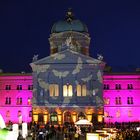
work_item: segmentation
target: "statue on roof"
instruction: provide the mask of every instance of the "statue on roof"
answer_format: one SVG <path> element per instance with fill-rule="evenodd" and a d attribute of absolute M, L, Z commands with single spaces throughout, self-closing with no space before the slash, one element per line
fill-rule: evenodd
<path fill-rule="evenodd" d="M 97 54 L 97 59 L 102 61 L 103 60 L 103 56 L 101 54 Z"/>
<path fill-rule="evenodd" d="M 38 56 L 40 55 L 36 54 L 38 55 L 34 55 L 32 59 L 32 62 L 34 62 L 38 60 Z"/>
<path fill-rule="evenodd" d="M 74 16 L 72 10 L 72 8 L 69 8 L 66 14 L 66 19 L 69 23 L 70 22 L 73 20 Z"/>

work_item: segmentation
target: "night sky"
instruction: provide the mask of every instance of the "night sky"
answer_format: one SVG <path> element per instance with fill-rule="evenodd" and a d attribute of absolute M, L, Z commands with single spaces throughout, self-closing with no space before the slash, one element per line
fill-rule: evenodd
<path fill-rule="evenodd" d="M 31 69 L 29 65 L 32 61 L 33 54 L 39 54 L 39 59 L 45 57 L 49 55 L 49 42 L 48 40 L 50 33 L 52 25 L 57 21 L 65 18 L 65 15 L 68 8 L 72 8 L 75 18 L 79 19 L 87 25 L 91 39 L 90 50 L 90 55 L 96 59 L 98 53 L 104 55 L 104 61 L 113 68 L 113 71 L 131 71 L 135 72 L 135 68 L 140 67 L 140 1 L 130 0 L 16 0 L 18 1 L 10 0 L 0 0 L 0 68 L 5 72 L 19 72 L 23 71 L 27 72 L 31 72 Z"/>

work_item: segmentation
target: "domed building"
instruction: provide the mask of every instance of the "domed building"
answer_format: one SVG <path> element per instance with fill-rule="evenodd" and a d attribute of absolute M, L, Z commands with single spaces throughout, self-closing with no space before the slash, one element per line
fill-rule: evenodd
<path fill-rule="evenodd" d="M 78 52 L 82 54 L 89 55 L 89 49 L 90 39 L 88 31 L 87 26 L 79 20 L 75 19 L 72 12 L 70 11 L 68 11 L 65 19 L 57 22 L 52 26 L 50 38 L 49 37 L 50 45 L 50 50 L 51 54 L 53 54 L 57 52 L 63 51 L 64 50 L 66 46 L 64 45 L 66 40 L 69 41 L 66 39 L 71 39 L 70 49 L 74 51 Z"/>
<path fill-rule="evenodd" d="M 90 121 L 97 119 L 101 122 L 103 117 L 103 109 L 102 90 L 103 82 L 102 78 L 103 70 L 105 63 L 100 60 L 93 58 L 89 56 L 89 49 L 90 39 L 87 27 L 84 23 L 79 20 L 75 19 L 72 12 L 68 11 L 65 19 L 57 22 L 52 26 L 50 37 L 49 39 L 50 43 L 50 56 L 41 59 L 33 62 L 32 61 L 31 65 L 33 72 L 33 84 L 34 88 L 33 93 L 33 121 L 37 122 L 51 122 L 51 124 L 73 123 L 82 118 L 86 118 Z M 94 115 L 96 118 L 93 118 Z"/>
<path fill-rule="evenodd" d="M 33 121 L 40 123 L 60 124 L 69 123 L 73 123 L 80 119 L 85 118 L 92 122 L 101 122 L 103 121 L 109 124 L 117 122 L 140 122 L 140 100 L 140 75 L 139 71 L 132 73 L 113 73 L 110 66 L 104 68 L 105 64 L 102 60 L 103 56 L 98 56 L 98 60 L 89 56 L 90 35 L 89 35 L 87 26 L 82 22 L 74 17 L 72 11 L 70 10 L 66 13 L 66 18 L 53 24 L 49 38 L 50 46 L 50 56 L 38 60 L 35 55 L 31 64 L 32 69 L 32 73 L 4 73 L 1 69 L 0 74 L 0 113 L 6 123 L 11 122 L 16 123 L 29 122 Z"/>

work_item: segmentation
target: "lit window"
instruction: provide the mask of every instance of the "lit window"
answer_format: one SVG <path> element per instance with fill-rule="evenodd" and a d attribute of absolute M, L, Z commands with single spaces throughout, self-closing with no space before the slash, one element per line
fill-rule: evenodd
<path fill-rule="evenodd" d="M 57 114 L 58 113 L 54 112 L 52 114 L 51 112 L 50 118 L 51 122 L 57 122 Z"/>
<path fill-rule="evenodd" d="M 28 85 L 28 90 L 33 90 L 33 85 Z"/>
<path fill-rule="evenodd" d="M 115 103 L 116 105 L 120 105 L 121 103 L 121 97 L 116 97 L 115 99 Z"/>
<path fill-rule="evenodd" d="M 77 85 L 77 96 L 81 96 L 81 85 Z"/>
<path fill-rule="evenodd" d="M 128 110 L 128 117 L 132 117 L 132 111 L 130 110 Z"/>
<path fill-rule="evenodd" d="M 109 112 L 105 111 L 104 113 L 104 117 L 108 117 L 109 116 Z"/>
<path fill-rule="evenodd" d="M 133 97 L 127 97 L 127 104 L 133 104 Z"/>
<path fill-rule="evenodd" d="M 56 84 L 50 84 L 49 87 L 50 96 L 59 96 L 59 86 Z"/>
<path fill-rule="evenodd" d="M 78 83 L 77 88 L 77 96 L 86 96 L 86 85 L 79 85 Z"/>
<path fill-rule="evenodd" d="M 110 98 L 104 98 L 104 103 L 105 105 L 109 105 L 110 103 Z"/>
<path fill-rule="evenodd" d="M 63 96 L 65 97 L 69 97 L 73 95 L 72 85 L 64 85 L 63 88 Z"/>
<path fill-rule="evenodd" d="M 86 96 L 86 85 L 82 85 L 82 96 Z"/>
<path fill-rule="evenodd" d="M 117 110 L 116 115 L 117 118 L 119 118 L 121 114 L 120 115 L 120 110 Z"/>
<path fill-rule="evenodd" d="M 28 98 L 28 105 L 31 105 L 31 98 Z"/>
<path fill-rule="evenodd" d="M 22 85 L 17 85 L 17 90 L 22 90 Z"/>

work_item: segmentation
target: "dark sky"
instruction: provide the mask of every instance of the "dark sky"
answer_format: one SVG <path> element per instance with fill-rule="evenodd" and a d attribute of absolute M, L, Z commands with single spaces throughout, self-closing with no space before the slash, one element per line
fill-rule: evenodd
<path fill-rule="evenodd" d="M 39 59 L 49 55 L 49 46 L 48 37 L 49 37 L 51 28 L 54 22 L 65 18 L 65 14 L 68 8 L 72 8 L 76 18 L 81 20 L 88 26 L 89 32 L 91 39 L 90 51 L 90 55 L 97 59 L 97 53 L 102 54 L 106 63 L 111 66 L 112 66 L 114 71 L 134 71 L 136 67 L 140 67 L 140 1 L 130 0 L 15 0 L 0 0 L 0 68 L 5 72 L 19 72 L 23 71 L 28 72 L 32 72 L 29 64 L 32 60 L 33 54 L 39 54 Z"/>

